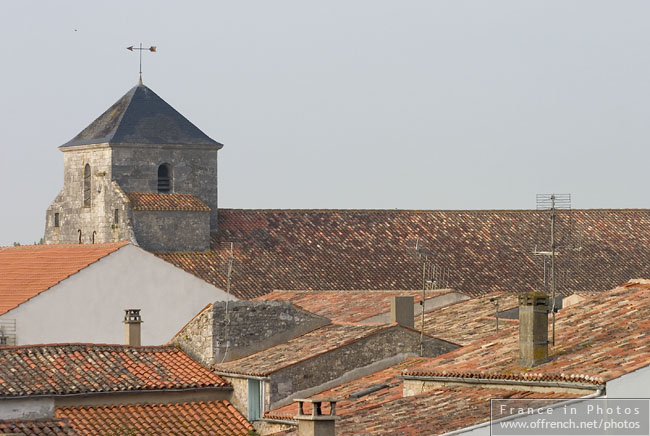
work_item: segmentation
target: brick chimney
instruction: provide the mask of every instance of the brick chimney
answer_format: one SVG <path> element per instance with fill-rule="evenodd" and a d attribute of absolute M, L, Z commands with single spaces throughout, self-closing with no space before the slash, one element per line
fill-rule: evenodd
<path fill-rule="evenodd" d="M 391 303 L 390 322 L 396 322 L 400 325 L 407 327 L 414 328 L 414 297 L 410 296 L 393 296 L 391 299 Z"/>
<path fill-rule="evenodd" d="M 140 313 L 140 309 L 125 309 L 124 323 L 125 325 L 125 341 L 126 345 L 131 346 L 141 346 L 141 325 L 142 321 Z"/>
<path fill-rule="evenodd" d="M 548 361 L 548 298 L 544 292 L 530 292 L 519 296 L 519 365 L 523 367 L 533 367 Z"/>
<path fill-rule="evenodd" d="M 330 399 L 295 399 L 294 401 L 298 402 L 298 415 L 294 417 L 298 422 L 298 436 L 336 436 L 335 425 L 337 417 L 335 413 L 336 400 Z M 309 415 L 304 413 L 304 403 L 312 403 L 312 411 Z M 329 414 L 323 415 L 322 403 L 329 403 Z"/>

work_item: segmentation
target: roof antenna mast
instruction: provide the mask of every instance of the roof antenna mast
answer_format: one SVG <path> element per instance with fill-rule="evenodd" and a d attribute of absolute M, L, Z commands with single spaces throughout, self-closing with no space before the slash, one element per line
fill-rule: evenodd
<path fill-rule="evenodd" d="M 548 251 L 538 251 L 536 247 L 533 255 L 543 256 L 544 262 L 544 282 L 545 292 L 551 294 L 552 333 L 551 343 L 554 347 L 556 342 L 555 325 L 557 308 L 557 290 L 558 286 L 557 261 L 558 249 L 563 248 L 575 248 L 571 246 L 564 247 L 557 243 L 557 226 L 558 210 L 571 211 L 571 194 L 538 194 L 536 197 L 537 211 L 547 211 L 550 222 L 550 242 Z M 550 269 L 549 274 L 547 274 L 547 259 L 550 259 Z M 550 290 L 548 289 L 550 283 Z"/>
<path fill-rule="evenodd" d="M 426 291 L 429 289 L 437 289 L 436 272 L 436 266 L 433 261 L 433 258 L 437 255 L 433 251 L 423 248 L 420 243 L 420 239 L 419 236 L 416 240 L 415 251 L 418 257 L 423 260 L 422 279 L 422 297 L 420 304 L 422 308 L 421 315 L 421 323 L 419 347 L 420 347 L 420 356 L 424 356 L 424 337 L 425 313 Z M 444 279 L 444 273 L 442 277 Z"/>
<path fill-rule="evenodd" d="M 132 51 L 136 50 L 139 51 L 139 80 L 138 84 L 142 86 L 142 51 L 147 51 L 154 52 L 158 51 L 156 46 L 151 46 L 148 48 L 144 48 L 142 47 L 142 43 L 140 43 L 138 47 L 131 46 L 127 47 L 127 50 Z"/>

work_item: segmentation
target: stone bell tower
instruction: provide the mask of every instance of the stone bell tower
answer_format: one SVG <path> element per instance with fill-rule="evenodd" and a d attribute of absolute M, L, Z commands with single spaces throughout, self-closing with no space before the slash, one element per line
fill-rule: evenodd
<path fill-rule="evenodd" d="M 217 153 L 223 145 L 211 139 L 140 81 L 112 106 L 70 141 L 59 147 L 64 155 L 64 187 L 46 212 L 45 243 L 98 243 L 129 240 L 150 251 L 200 251 L 209 249 L 211 231 L 217 231 Z"/>

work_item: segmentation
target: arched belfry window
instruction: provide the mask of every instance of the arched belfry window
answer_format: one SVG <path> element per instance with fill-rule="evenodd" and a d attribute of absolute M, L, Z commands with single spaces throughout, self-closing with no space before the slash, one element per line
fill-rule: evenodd
<path fill-rule="evenodd" d="M 84 207 L 91 207 L 91 169 L 89 164 L 86 164 L 84 168 L 83 179 L 83 203 Z"/>
<path fill-rule="evenodd" d="M 169 193 L 171 190 L 171 168 L 169 164 L 161 164 L 158 168 L 158 179 L 157 186 L 158 192 L 163 193 Z"/>

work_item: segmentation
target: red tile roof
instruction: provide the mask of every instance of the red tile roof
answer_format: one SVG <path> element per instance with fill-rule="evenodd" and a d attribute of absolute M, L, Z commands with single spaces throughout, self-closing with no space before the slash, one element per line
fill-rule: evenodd
<path fill-rule="evenodd" d="M 450 287 L 473 296 L 494 292 L 520 292 L 539 288 L 543 283 L 542 257 L 532 255 L 533 249 L 548 245 L 548 216 L 542 212 L 530 210 L 467 211 L 341 210 L 237 210 L 219 209 L 218 214 L 219 232 L 213 236 L 212 252 L 158 253 L 160 257 L 223 289 L 225 285 L 230 242 L 235 242 L 232 291 L 239 298 L 253 298 L 275 290 L 416 290 L 421 288 L 422 262 L 414 253 L 416 239 L 420 238 L 428 248 L 436 252 L 436 264 L 450 269 Z M 573 210 L 572 217 L 574 242 L 582 250 L 571 250 L 558 257 L 558 269 L 567 272 L 560 286 L 566 291 L 593 292 L 611 288 L 632 278 L 650 275 L 650 209 L 638 210 Z M 569 235 L 568 226 L 557 231 L 563 235 Z"/>
<path fill-rule="evenodd" d="M 0 420 L 0 434 L 9 433 L 13 433 L 28 436 L 79 436 L 69 425 L 67 421 L 62 419 L 49 419 L 27 420 L 22 419 L 20 420 Z"/>
<path fill-rule="evenodd" d="M 573 394 L 548 392 L 536 393 L 524 390 L 515 391 L 496 388 L 460 387 L 443 386 L 416 396 L 402 397 L 403 386 L 399 374 L 403 369 L 422 363 L 423 358 L 411 358 L 405 362 L 357 379 L 316 394 L 312 397 L 340 399 L 335 409 L 339 419 L 336 424 L 337 436 L 366 435 L 404 435 L 441 434 L 488 421 L 490 416 L 490 398 L 571 398 L 579 395 Z M 297 407 L 295 403 L 266 413 L 264 417 L 285 420 L 290 420 L 296 415 Z M 387 387 L 357 398 L 349 396 L 371 386 L 386 385 Z M 284 435 L 296 435 L 296 430 L 280 433 Z M 304 413 L 311 413 L 308 406 Z M 330 413 L 327 409 L 323 413 Z"/>
<path fill-rule="evenodd" d="M 650 365 L 650 281 L 637 280 L 603 293 L 589 296 L 586 301 L 563 309 L 557 314 L 556 329 L 556 347 L 549 346 L 550 361 L 530 369 L 519 367 L 518 362 L 518 334 L 506 331 L 485 338 L 442 356 L 437 357 L 409 370 L 406 374 L 418 376 L 473 378 L 492 379 L 513 379 L 547 381 L 560 381 L 587 384 L 600 384 L 641 368 Z"/>
<path fill-rule="evenodd" d="M 127 242 L 101 244 L 67 244 L 0 247 L 0 314 L 5 313 L 55 285 L 93 263 L 125 246 Z"/>
<path fill-rule="evenodd" d="M 274 291 L 255 299 L 259 301 L 287 301 L 310 312 L 323 316 L 332 320 L 347 322 L 358 322 L 376 315 L 390 312 L 390 301 L 392 296 L 413 296 L 416 303 L 422 299 L 422 291 Z M 426 291 L 427 299 L 447 293 L 450 291 Z"/>
<path fill-rule="evenodd" d="M 518 306 L 517 295 L 501 293 L 496 293 L 463 301 L 425 313 L 425 333 L 452 342 L 462 345 L 466 345 L 472 342 L 496 334 L 495 304 L 490 299 L 499 298 L 499 312 Z M 518 319 L 507 319 L 499 318 L 499 331 L 507 331 L 514 335 L 519 327 Z M 419 331 L 421 327 L 421 316 L 415 316 L 415 329 Z"/>
<path fill-rule="evenodd" d="M 189 402 L 174 404 L 135 404 L 111 406 L 85 407 L 73 407 L 57 408 L 56 415 L 67 419 L 79 436 L 113 435 L 121 434 L 128 435 L 152 435 L 235 436 L 246 436 L 253 427 L 228 401 L 213 401 L 211 402 Z"/>
<path fill-rule="evenodd" d="M 198 198 L 191 194 L 181 194 L 173 193 L 167 194 L 139 192 L 128 192 L 127 195 L 132 205 L 133 210 L 150 211 L 208 211 L 211 209 Z"/>
<path fill-rule="evenodd" d="M 167 346 L 155 347 L 132 347 L 116 345 L 76 344 L 55 344 L 51 345 L 17 346 L 0 348 L 0 397 L 17 397 L 35 395 L 61 395 L 127 391 L 208 388 L 224 388 L 230 386 L 225 380 L 201 365 L 179 349 Z"/>
<path fill-rule="evenodd" d="M 266 376 L 276 371 L 354 342 L 387 329 L 396 327 L 396 324 L 342 324 L 334 323 L 329 324 L 280 344 L 245 357 L 232 361 L 214 365 L 214 369 L 221 372 L 257 376 Z"/>

